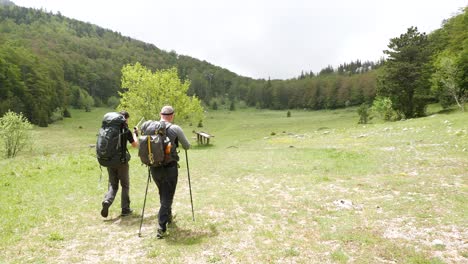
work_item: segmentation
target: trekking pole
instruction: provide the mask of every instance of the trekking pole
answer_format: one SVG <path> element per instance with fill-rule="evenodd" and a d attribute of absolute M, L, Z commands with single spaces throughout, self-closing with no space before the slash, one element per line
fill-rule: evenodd
<path fill-rule="evenodd" d="M 191 207 L 192 211 L 192 215 L 193 221 L 195 221 L 194 214 L 193 201 L 192 196 L 191 183 L 190 179 L 189 166 L 188 159 L 187 150 L 185 150 L 186 160 L 187 165 L 188 179 L 190 193 Z"/>
<path fill-rule="evenodd" d="M 136 128 L 139 128 L 142 123 L 145 119 L 146 118 L 142 117 L 139 122 L 138 122 L 136 126 L 134 126 L 134 130 Z"/>
<path fill-rule="evenodd" d="M 142 212 L 140 225 L 139 230 L 138 236 L 141 237 L 141 231 L 144 215 L 144 213 L 146 201 L 148 188 L 150 180 L 150 169 L 148 166 L 148 177 L 146 189 L 145 194 L 144 202 Z"/>

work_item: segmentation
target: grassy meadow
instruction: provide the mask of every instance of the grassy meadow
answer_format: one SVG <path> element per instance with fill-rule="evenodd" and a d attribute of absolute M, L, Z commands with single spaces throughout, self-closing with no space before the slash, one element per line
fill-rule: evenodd
<path fill-rule="evenodd" d="M 120 218 L 120 190 L 107 219 L 100 217 L 101 202 L 107 189 L 107 173 L 103 167 L 102 175 L 95 157 L 94 145 L 102 116 L 110 109 L 95 109 L 91 112 L 72 111 L 73 118 L 60 121 L 45 128 L 34 128 L 31 144 L 14 159 L 0 159 L 0 263 L 459 263 L 468 262 L 468 114 L 457 111 L 442 114 L 434 108 L 428 117 L 396 122 L 358 125 L 356 108 L 331 111 L 292 111 L 291 117 L 286 118 L 286 111 L 274 111 L 245 109 L 232 112 L 222 110 L 207 112 L 203 128 L 183 126 L 184 131 L 194 145 L 188 155 L 196 221 L 192 221 L 185 154 L 181 152 L 179 179 L 173 210 L 176 215 L 175 223 L 168 228 L 168 237 L 162 240 L 156 238 L 158 199 L 157 188 L 152 181 L 149 188 L 141 237 L 137 236 L 147 180 L 147 168 L 141 165 L 135 149 L 131 149 L 130 173 L 131 181 L 130 197 L 134 215 Z M 214 135 L 210 146 L 197 146 L 192 130 L 202 130 Z"/>

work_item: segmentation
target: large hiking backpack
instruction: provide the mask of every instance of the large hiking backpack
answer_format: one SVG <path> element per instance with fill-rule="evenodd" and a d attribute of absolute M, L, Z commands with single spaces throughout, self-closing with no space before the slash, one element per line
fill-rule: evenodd
<path fill-rule="evenodd" d="M 111 112 L 106 114 L 105 114 L 102 121 L 102 125 L 100 129 L 97 137 L 96 150 L 97 158 L 100 165 L 107 167 L 111 166 L 115 166 L 128 161 L 130 157 L 126 152 L 126 139 L 123 135 L 125 124 L 125 118 L 122 114 L 115 112 Z"/>
<path fill-rule="evenodd" d="M 172 144 L 167 134 L 167 130 L 171 125 L 166 127 L 166 123 L 163 121 L 157 121 L 147 120 L 141 127 L 141 135 L 139 138 L 139 152 L 138 154 L 142 163 L 148 166 L 153 167 L 157 167 L 165 165 L 169 163 L 174 160 L 171 155 L 172 149 Z"/>

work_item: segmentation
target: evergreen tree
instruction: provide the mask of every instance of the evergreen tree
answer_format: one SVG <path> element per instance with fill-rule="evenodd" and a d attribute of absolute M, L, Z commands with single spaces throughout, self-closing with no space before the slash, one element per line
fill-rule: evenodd
<path fill-rule="evenodd" d="M 390 39 L 389 49 L 383 52 L 389 56 L 385 64 L 382 74 L 379 78 L 377 94 L 391 99 L 394 109 L 404 114 L 405 119 L 424 115 L 425 106 L 428 102 L 430 91 L 430 86 L 429 81 L 430 73 L 428 68 L 431 55 L 428 48 L 428 41 L 425 33 L 419 33 L 416 27 L 410 27 L 406 33 L 397 38 Z"/>
<path fill-rule="evenodd" d="M 216 100 L 213 100 L 212 103 L 212 107 L 211 105 L 212 110 L 218 110 L 218 105 Z"/>
<path fill-rule="evenodd" d="M 357 110 L 359 117 L 358 125 L 359 124 L 367 124 L 369 120 L 370 113 L 369 112 L 369 108 L 367 104 L 363 103 Z"/>
<path fill-rule="evenodd" d="M 232 101 L 231 101 L 229 109 L 231 111 L 235 111 L 235 104 L 234 100 Z"/>

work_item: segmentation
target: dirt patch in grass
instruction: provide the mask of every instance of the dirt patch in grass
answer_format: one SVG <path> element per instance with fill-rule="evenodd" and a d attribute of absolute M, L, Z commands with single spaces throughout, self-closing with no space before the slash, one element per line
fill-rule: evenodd
<path fill-rule="evenodd" d="M 462 263 L 466 261 L 466 257 L 462 255 L 468 251 L 468 243 L 466 239 L 468 238 L 468 230 L 455 225 L 441 226 L 420 226 L 414 218 L 410 218 L 400 217 L 401 218 L 388 219 L 384 221 L 378 221 L 383 231 L 383 237 L 395 241 L 395 243 L 404 243 L 411 246 L 418 245 L 415 247 L 425 247 L 430 252 L 432 257 L 440 258 L 452 263 Z"/>

